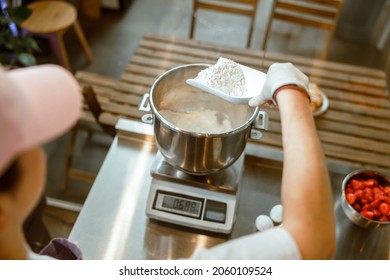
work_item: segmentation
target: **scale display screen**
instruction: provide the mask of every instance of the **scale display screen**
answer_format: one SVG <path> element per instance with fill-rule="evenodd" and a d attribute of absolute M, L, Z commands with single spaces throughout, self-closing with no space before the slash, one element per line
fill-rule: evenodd
<path fill-rule="evenodd" d="M 157 191 L 156 199 L 154 204 L 154 208 L 157 209 L 177 214 L 191 217 L 196 218 L 200 218 L 203 207 L 204 199 L 169 192 L 161 191 Z"/>

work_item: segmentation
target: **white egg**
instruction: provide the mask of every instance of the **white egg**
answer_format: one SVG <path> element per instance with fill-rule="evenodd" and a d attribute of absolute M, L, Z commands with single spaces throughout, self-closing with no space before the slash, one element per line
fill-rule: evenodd
<path fill-rule="evenodd" d="M 273 221 L 278 224 L 282 222 L 282 215 L 283 209 L 282 205 L 278 204 L 273 207 L 270 212 L 270 216 Z"/>
<path fill-rule="evenodd" d="M 270 217 L 266 215 L 259 215 L 256 219 L 255 223 L 256 225 L 256 229 L 259 231 L 263 231 L 265 230 L 273 227 L 273 223 Z"/>

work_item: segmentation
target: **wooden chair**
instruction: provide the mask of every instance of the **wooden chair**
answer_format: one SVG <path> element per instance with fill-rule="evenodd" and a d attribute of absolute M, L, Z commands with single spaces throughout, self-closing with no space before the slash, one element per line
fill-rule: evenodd
<path fill-rule="evenodd" d="M 253 30 L 255 21 L 257 8 L 258 4 L 258 0 L 194 0 L 193 3 L 192 17 L 190 29 L 190 38 L 193 38 L 194 34 L 195 27 L 197 20 L 196 21 L 197 12 L 202 9 L 203 10 L 210 10 L 215 12 L 235 14 L 238 15 L 250 17 L 250 23 L 248 36 L 246 45 L 248 49 L 250 47 Z"/>
<path fill-rule="evenodd" d="M 92 86 L 88 85 L 90 86 L 85 86 L 82 91 L 84 99 L 88 107 L 95 119 L 98 125 L 102 128 L 103 132 L 104 132 L 114 137 L 116 134 L 115 128 L 112 126 L 107 125 L 100 122 L 100 115 L 101 115 L 103 111 L 101 107 L 95 92 Z"/>
<path fill-rule="evenodd" d="M 262 50 L 266 49 L 271 33 L 272 24 L 275 20 L 288 22 L 293 24 L 306 26 L 326 30 L 328 31 L 328 38 L 321 56 L 324 60 L 327 57 L 336 26 L 343 3 L 343 0 L 274 0 L 272 12 L 269 18 L 263 43 Z"/>
<path fill-rule="evenodd" d="M 76 8 L 70 3 L 63 1 L 35 1 L 26 6 L 32 10 L 32 13 L 25 21 L 21 23 L 21 27 L 24 31 L 40 37 L 49 38 L 53 50 L 57 56 L 59 63 L 67 69 L 71 70 L 63 38 L 64 33 L 72 27 L 74 30 L 80 42 L 84 52 L 90 64 L 93 60 L 93 56 L 84 34 L 78 21 Z"/>
<path fill-rule="evenodd" d="M 78 71 L 75 75 L 81 85 L 84 102 L 83 111 L 77 124 L 72 129 L 70 132 L 70 138 L 67 149 L 65 163 L 65 173 L 61 188 L 63 190 L 67 189 L 68 182 L 68 178 L 72 178 L 91 183 L 95 180 L 95 175 L 80 169 L 72 168 L 73 164 L 76 144 L 78 132 L 85 131 L 89 134 L 88 138 L 94 133 L 98 133 L 107 134 L 113 137 L 115 136 L 115 126 L 109 126 L 100 122 L 100 117 L 103 112 L 99 99 L 105 98 L 105 95 L 109 95 L 116 83 L 115 79 L 94 73 L 90 73 L 83 71 Z"/>

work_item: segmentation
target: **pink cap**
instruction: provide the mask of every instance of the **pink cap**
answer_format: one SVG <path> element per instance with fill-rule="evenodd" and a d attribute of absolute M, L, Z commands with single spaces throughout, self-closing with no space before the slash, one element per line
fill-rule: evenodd
<path fill-rule="evenodd" d="M 9 164 L 19 155 L 23 152 L 52 140 L 64 133 L 75 124 L 80 115 L 82 106 L 82 97 L 79 86 L 73 75 L 62 67 L 54 65 L 43 65 L 18 69 L 16 70 L 6 71 L 0 67 L 0 175 L 5 171 Z"/>

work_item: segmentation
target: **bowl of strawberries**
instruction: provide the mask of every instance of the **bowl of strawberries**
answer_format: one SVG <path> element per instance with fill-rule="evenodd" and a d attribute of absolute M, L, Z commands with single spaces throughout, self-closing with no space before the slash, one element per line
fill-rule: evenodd
<path fill-rule="evenodd" d="M 361 169 L 352 172 L 345 177 L 342 184 L 342 194 L 341 205 L 347 217 L 355 224 L 364 228 L 380 228 L 390 224 L 390 179 L 385 175 L 375 171 L 366 169 Z"/>

